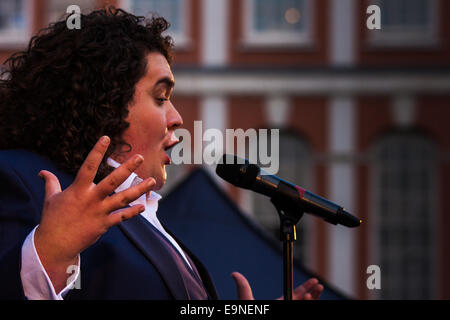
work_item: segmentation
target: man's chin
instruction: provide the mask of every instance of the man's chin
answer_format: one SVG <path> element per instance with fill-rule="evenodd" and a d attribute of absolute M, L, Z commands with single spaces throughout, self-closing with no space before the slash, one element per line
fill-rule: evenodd
<path fill-rule="evenodd" d="M 167 175 L 166 170 L 164 169 L 162 174 L 159 177 L 155 176 L 153 177 L 156 181 L 155 187 L 153 189 L 154 191 L 159 190 L 163 187 L 166 181 Z"/>

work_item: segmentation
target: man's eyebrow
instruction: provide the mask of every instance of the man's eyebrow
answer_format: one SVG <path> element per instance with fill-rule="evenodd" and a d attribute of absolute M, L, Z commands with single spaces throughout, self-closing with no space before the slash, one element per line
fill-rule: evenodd
<path fill-rule="evenodd" d="M 166 84 L 169 88 L 173 88 L 175 84 L 174 80 L 168 77 L 165 77 L 160 79 L 155 83 L 154 88 L 160 84 Z"/>

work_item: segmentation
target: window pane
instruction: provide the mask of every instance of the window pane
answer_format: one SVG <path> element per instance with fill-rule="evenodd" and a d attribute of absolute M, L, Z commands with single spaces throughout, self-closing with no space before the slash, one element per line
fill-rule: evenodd
<path fill-rule="evenodd" d="M 132 0 L 132 12 L 135 14 L 149 17 L 152 13 L 164 17 L 171 24 L 170 31 L 176 33 L 182 31 L 181 12 L 181 0 L 163 0 L 165 1 L 157 0 Z"/>
<path fill-rule="evenodd" d="M 305 5 L 305 0 L 253 0 L 253 29 L 258 32 L 273 31 L 294 31 L 294 32 L 303 30 L 305 26 L 305 20 L 302 16 L 306 10 Z"/>
<path fill-rule="evenodd" d="M 378 248 L 383 280 L 381 297 L 385 299 L 409 299 L 432 298 L 434 279 L 434 253 L 433 222 L 434 210 L 433 195 L 436 191 L 430 186 L 434 186 L 435 155 L 432 145 L 425 139 L 412 135 L 396 135 L 385 138 L 378 144 L 374 154 L 375 168 L 375 198 L 376 204 Z"/>
<path fill-rule="evenodd" d="M 25 27 L 25 20 L 23 6 L 23 1 L 19 0 L 20 1 L 14 0 L 0 0 L 0 31 L 12 30 L 23 30 Z"/>
<path fill-rule="evenodd" d="M 431 1 L 427 0 L 381 0 L 380 4 L 382 25 L 388 27 L 392 26 L 413 27 L 428 26 L 430 23 Z"/>

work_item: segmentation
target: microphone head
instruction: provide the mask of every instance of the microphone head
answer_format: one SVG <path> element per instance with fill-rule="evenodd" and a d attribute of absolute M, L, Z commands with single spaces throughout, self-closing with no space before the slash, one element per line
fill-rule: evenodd
<path fill-rule="evenodd" d="M 221 162 L 217 165 L 216 170 L 217 175 L 228 182 L 236 186 L 241 188 L 250 189 L 259 173 L 261 169 L 256 165 L 248 163 L 250 162 L 246 159 L 242 158 L 232 155 L 225 154 L 222 158 Z"/>
<path fill-rule="evenodd" d="M 358 227 L 362 222 L 360 219 L 352 215 L 348 212 L 343 209 L 340 209 L 338 213 L 339 221 L 338 223 L 347 227 L 354 228 L 354 227 Z"/>

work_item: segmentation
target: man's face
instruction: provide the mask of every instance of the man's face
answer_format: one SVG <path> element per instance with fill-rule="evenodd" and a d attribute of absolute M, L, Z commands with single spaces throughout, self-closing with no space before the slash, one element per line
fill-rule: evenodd
<path fill-rule="evenodd" d="M 114 159 L 119 162 L 123 162 L 135 154 L 140 154 L 144 157 L 144 161 L 135 172 L 140 178 L 145 179 L 152 176 L 156 181 L 155 190 L 161 189 L 166 179 L 166 175 L 165 166 L 170 164 L 170 159 L 165 150 L 177 142 L 173 132 L 177 126 L 182 125 L 182 118 L 170 101 L 170 97 L 174 86 L 174 78 L 169 65 L 165 57 L 159 53 L 150 53 L 147 57 L 147 67 L 146 74 L 140 79 L 136 85 L 134 98 L 129 107 L 129 114 L 125 121 L 131 123 L 129 127 L 124 133 L 123 139 L 132 146 L 132 150 L 126 154 L 124 159 Z"/>

